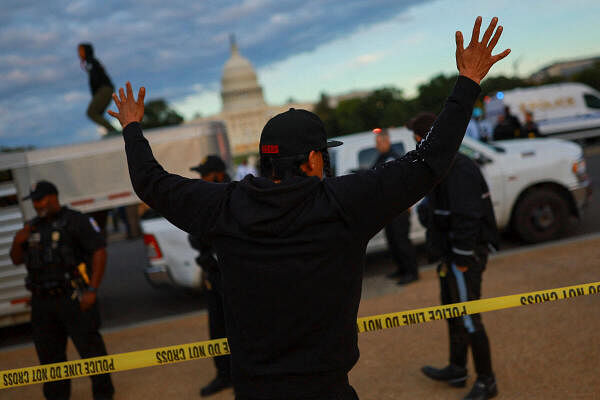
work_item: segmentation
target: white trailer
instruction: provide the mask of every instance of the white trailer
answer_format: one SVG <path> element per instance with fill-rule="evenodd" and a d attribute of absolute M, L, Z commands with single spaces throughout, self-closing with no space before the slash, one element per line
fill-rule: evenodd
<path fill-rule="evenodd" d="M 29 293 L 24 286 L 26 271 L 24 265 L 14 266 L 8 255 L 15 232 L 22 228 L 24 221 L 34 218 L 35 212 L 30 201 L 21 201 L 29 193 L 31 186 L 41 179 L 53 182 L 59 190 L 59 199 L 62 204 L 86 213 L 111 209 L 116 207 L 141 203 L 134 192 L 130 182 L 122 137 L 115 137 L 99 141 L 0 155 L 0 327 L 29 321 Z M 151 144 L 155 157 L 168 170 L 183 176 L 196 177 L 189 167 L 197 164 L 208 154 L 217 154 L 229 164 L 231 155 L 225 127 L 222 122 L 205 122 L 149 130 L 144 133 Z"/>
<path fill-rule="evenodd" d="M 577 139 L 600 136 L 600 92 L 586 85 L 579 83 L 558 83 L 526 88 L 518 88 L 506 91 L 498 92 L 485 99 L 486 120 L 490 122 L 492 126 L 496 125 L 498 115 L 504 113 L 504 106 L 510 107 L 511 113 L 524 123 L 526 111 L 532 112 L 535 121 L 538 125 L 541 134 L 568 139 Z"/>

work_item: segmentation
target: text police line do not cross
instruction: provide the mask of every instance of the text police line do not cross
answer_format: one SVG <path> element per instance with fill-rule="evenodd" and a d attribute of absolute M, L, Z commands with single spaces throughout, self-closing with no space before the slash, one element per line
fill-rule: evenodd
<path fill-rule="evenodd" d="M 162 365 L 213 357 L 230 354 L 227 338 L 218 339 L 111 355 L 24 368 L 0 371 L 0 389 L 4 389 L 53 381 Z M 357 332 L 366 332 L 387 329 L 445 319 L 509 308 L 549 302 L 583 296 L 600 294 L 600 281 L 584 284 L 533 292 L 477 300 L 453 304 L 359 318 L 357 320 Z"/>

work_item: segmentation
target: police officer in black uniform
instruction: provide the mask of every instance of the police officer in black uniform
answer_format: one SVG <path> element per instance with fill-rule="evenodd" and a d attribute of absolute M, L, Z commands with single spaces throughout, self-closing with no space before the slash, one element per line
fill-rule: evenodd
<path fill-rule="evenodd" d="M 25 286 L 31 291 L 31 319 L 35 346 L 41 365 L 66 361 L 66 338 L 70 337 L 82 358 L 102 356 L 107 354 L 104 342 L 98 331 L 100 324 L 99 312 L 96 297 L 105 267 L 106 258 L 105 241 L 95 221 L 79 212 L 60 205 L 56 186 L 48 181 L 40 181 L 26 199 L 31 199 L 38 216 L 29 222 L 15 235 L 10 253 L 14 265 L 25 263 L 28 273 Z M 114 390 L 109 374 L 91 376 L 94 400 L 107 400 L 113 398 Z M 70 398 L 70 379 L 45 383 L 42 389 L 47 400 L 64 400 Z M 85 266 L 91 264 L 91 277 Z"/>
<path fill-rule="evenodd" d="M 418 267 L 416 257 L 416 252 L 409 238 L 410 228 L 410 208 L 393 219 L 385 228 L 385 232 L 388 245 L 397 268 L 395 272 L 389 275 L 390 278 L 398 278 L 398 284 L 402 285 L 410 283 L 418 280 Z M 376 147 L 379 152 L 378 156 L 372 167 L 374 169 L 381 166 L 387 162 L 400 159 L 402 157 L 392 149 L 388 129 L 378 130 L 376 130 Z"/>
<path fill-rule="evenodd" d="M 438 267 L 442 305 L 480 299 L 481 295 L 482 274 L 486 266 L 489 249 L 496 249 L 498 245 L 498 233 L 489 190 L 486 182 L 475 162 L 459 152 L 448 174 L 425 200 L 419 206 L 418 210 L 421 222 L 427 227 L 427 244 L 432 257 L 441 259 L 441 263 Z M 479 313 L 448 320 L 450 343 L 450 358 L 448 366 L 440 369 L 429 366 L 422 367 L 422 372 L 431 379 L 445 381 L 452 386 L 465 387 L 467 378 L 467 352 L 470 345 L 478 378 L 465 400 L 482 400 L 494 397 L 498 393 L 491 363 L 490 344 Z M 421 114 L 411 124 L 416 140 L 420 142 L 435 121 L 435 114 Z"/>
<path fill-rule="evenodd" d="M 189 235 L 189 241 L 192 247 L 200 252 L 195 262 L 203 269 L 203 280 L 208 310 L 210 338 L 215 339 L 226 337 L 226 333 L 221 282 L 221 275 L 219 270 L 215 252 L 210 242 L 198 236 Z M 197 166 L 190 169 L 198 172 L 203 180 L 209 182 L 223 183 L 232 182 L 226 171 L 226 166 L 222 159 L 215 155 L 209 155 L 204 161 Z M 200 391 L 201 396 L 208 396 L 232 386 L 230 368 L 230 355 L 213 357 L 218 376 Z"/>

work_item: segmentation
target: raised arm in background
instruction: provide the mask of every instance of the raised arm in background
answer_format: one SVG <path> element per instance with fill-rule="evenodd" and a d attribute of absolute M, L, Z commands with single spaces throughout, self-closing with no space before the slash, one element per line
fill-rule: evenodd
<path fill-rule="evenodd" d="M 401 159 L 387 163 L 373 170 L 332 179 L 330 185 L 333 193 L 347 214 L 354 222 L 358 232 L 369 237 L 373 235 L 389 222 L 392 218 L 412 205 L 427 194 L 448 170 L 463 139 L 472 111 L 474 103 L 480 92 L 479 84 L 494 64 L 511 53 L 508 49 L 496 55 L 491 54 L 502 33 L 502 26 L 496 27 L 498 19 L 493 17 L 480 42 L 479 40 L 482 17 L 476 17 L 471 40 L 467 48 L 463 47 L 463 37 L 460 31 L 456 31 L 456 62 L 459 73 L 459 77 L 453 90 L 432 128 L 414 151 L 408 153 Z"/>
<path fill-rule="evenodd" d="M 107 111 L 110 115 L 118 119 L 123 128 L 123 133 L 130 177 L 134 189 L 139 198 L 179 228 L 191 234 L 201 235 L 207 231 L 212 225 L 215 207 L 218 207 L 226 190 L 227 184 L 211 183 L 198 179 L 188 179 L 175 174 L 167 173 L 156 160 L 153 155 L 148 141 L 144 138 L 140 124 L 144 114 L 144 105 L 145 87 L 140 87 L 136 102 L 130 82 L 126 82 L 126 94 L 123 88 L 119 88 L 119 96 L 113 93 L 113 99 L 119 112 Z"/>

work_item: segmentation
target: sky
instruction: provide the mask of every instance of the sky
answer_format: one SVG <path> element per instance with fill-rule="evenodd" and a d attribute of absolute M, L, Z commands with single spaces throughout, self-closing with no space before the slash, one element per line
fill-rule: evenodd
<path fill-rule="evenodd" d="M 222 68 L 229 55 L 229 35 L 234 33 L 241 53 L 251 61 L 257 72 L 267 103 L 281 104 L 292 98 L 298 101 L 316 101 L 322 92 L 333 94 L 395 85 L 411 97 L 419 85 L 438 73 L 456 73 L 454 32 L 461 29 L 468 43 L 475 16 L 482 15 L 486 24 L 496 15 L 505 29 L 496 51 L 512 48 L 511 55 L 494 67 L 490 73 L 525 76 L 555 61 L 600 55 L 600 26 L 597 21 L 600 5 L 596 0 L 547 1 L 471 0 L 304 0 L 205 0 L 194 2 L 183 0 L 44 0 L 3 0 L 0 15 L 0 146 L 31 145 L 45 147 L 100 139 L 100 131 L 85 115 L 91 96 L 86 72 L 80 66 L 76 49 L 79 42 L 91 42 L 100 61 L 118 88 L 129 80 L 135 88 L 143 85 L 147 88 L 146 99 L 164 98 L 188 120 L 197 113 L 206 116 L 220 111 L 220 80 Z"/>

